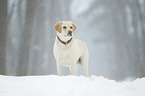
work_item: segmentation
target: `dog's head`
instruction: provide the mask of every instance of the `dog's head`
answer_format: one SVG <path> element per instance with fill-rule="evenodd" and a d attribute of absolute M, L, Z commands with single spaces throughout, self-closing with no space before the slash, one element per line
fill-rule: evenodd
<path fill-rule="evenodd" d="M 73 21 L 62 21 L 60 22 L 55 25 L 55 29 L 57 30 L 57 34 L 60 36 L 61 34 L 61 37 L 72 37 L 74 33 L 75 29 L 76 31 L 76 26 L 71 22 Z"/>

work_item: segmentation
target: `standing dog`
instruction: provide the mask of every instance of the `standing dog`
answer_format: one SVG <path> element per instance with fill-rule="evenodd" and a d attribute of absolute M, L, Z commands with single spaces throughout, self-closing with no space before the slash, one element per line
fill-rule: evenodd
<path fill-rule="evenodd" d="M 66 66 L 70 67 L 70 71 L 72 75 L 77 75 L 77 64 L 80 64 L 83 68 L 86 74 L 87 77 L 88 75 L 88 62 L 89 56 L 87 48 L 85 44 L 81 41 L 77 39 L 75 39 L 74 35 L 75 29 L 76 31 L 76 26 L 70 21 L 62 21 L 58 23 L 55 26 L 56 32 L 57 30 L 57 35 L 55 41 L 54 48 L 53 52 L 54 50 L 54 55 L 57 62 L 57 69 L 58 75 L 62 75 L 62 67 L 63 65 Z"/>

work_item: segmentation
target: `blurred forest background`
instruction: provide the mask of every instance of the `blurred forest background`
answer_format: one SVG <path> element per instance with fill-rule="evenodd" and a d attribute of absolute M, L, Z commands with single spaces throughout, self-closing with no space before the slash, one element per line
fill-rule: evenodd
<path fill-rule="evenodd" d="M 89 74 L 92 75 L 103 76 L 110 79 L 122 80 L 129 78 L 136 78 L 145 76 L 145 0 L 0 0 L 0 74 L 5 75 L 15 75 L 19 76 L 32 75 L 42 75 L 57 74 L 56 67 L 56 62 L 54 58 L 53 51 L 53 46 L 56 34 L 54 27 L 55 24 L 60 21 L 67 20 L 73 21 L 77 28 L 75 34 L 76 38 L 82 40 L 87 44 L 90 56 L 89 63 Z M 78 73 L 79 75 L 83 74 L 82 68 L 78 68 Z M 69 74 L 68 70 L 64 68 L 64 74 Z"/>

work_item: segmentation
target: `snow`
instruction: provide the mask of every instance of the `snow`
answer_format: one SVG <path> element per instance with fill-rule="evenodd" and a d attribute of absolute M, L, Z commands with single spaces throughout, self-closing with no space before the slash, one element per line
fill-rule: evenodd
<path fill-rule="evenodd" d="M 57 76 L 53 75 L 45 76 L 26 76 L 22 77 L 6 76 L 2 76 L 1 74 L 0 79 L 0 96 L 145 96 L 145 78 L 139 79 L 132 81 L 117 82 L 113 80 L 109 80 L 103 77 L 99 76 L 100 77 L 94 76 L 87 77 L 83 76 Z"/>

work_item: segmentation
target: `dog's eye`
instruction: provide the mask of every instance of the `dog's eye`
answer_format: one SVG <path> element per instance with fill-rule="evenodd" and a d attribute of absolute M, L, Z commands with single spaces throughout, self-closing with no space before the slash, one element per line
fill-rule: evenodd
<path fill-rule="evenodd" d="M 62 27 L 65 29 L 66 29 L 66 26 Z"/>
<path fill-rule="evenodd" d="M 72 26 L 69 28 L 72 29 Z"/>

